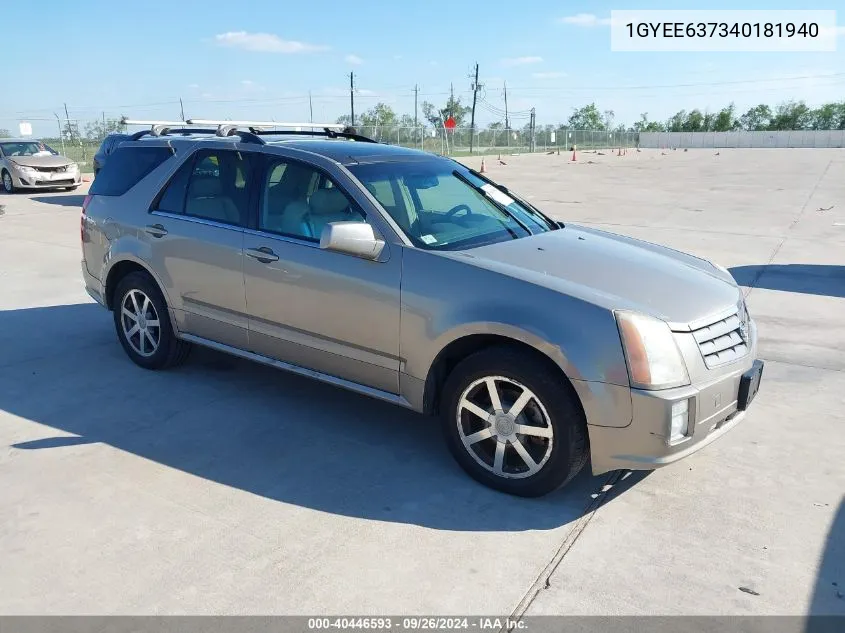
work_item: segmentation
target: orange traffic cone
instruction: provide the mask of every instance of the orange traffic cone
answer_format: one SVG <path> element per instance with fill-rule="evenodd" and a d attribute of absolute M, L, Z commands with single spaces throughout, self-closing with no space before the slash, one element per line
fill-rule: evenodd
<path fill-rule="evenodd" d="M 571 161 L 572 162 L 576 161 L 576 149 L 574 145 L 572 154 Z"/>
<path fill-rule="evenodd" d="M 486 173 L 485 161 L 483 157 L 481 163 L 480 173 Z"/>
<path fill-rule="evenodd" d="M 622 147 L 618 148 L 617 156 L 620 157 L 622 156 L 621 148 Z"/>

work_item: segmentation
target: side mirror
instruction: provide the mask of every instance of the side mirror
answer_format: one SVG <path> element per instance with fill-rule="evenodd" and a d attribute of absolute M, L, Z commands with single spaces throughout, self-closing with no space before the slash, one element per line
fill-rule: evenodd
<path fill-rule="evenodd" d="M 377 238 L 373 229 L 368 223 L 344 221 L 329 223 L 322 229 L 319 248 L 343 253 L 371 260 L 377 259 L 384 248 L 385 242 Z"/>

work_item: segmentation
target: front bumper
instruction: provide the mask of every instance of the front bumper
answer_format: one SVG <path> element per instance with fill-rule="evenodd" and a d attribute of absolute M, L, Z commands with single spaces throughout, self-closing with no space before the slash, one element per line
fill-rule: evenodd
<path fill-rule="evenodd" d="M 43 189 L 72 186 L 76 186 L 82 183 L 82 175 L 80 170 L 61 172 L 51 171 L 22 172 L 17 169 L 10 170 L 15 187 L 22 189 Z"/>
<path fill-rule="evenodd" d="M 745 417 L 746 411 L 739 408 L 739 395 L 743 375 L 762 369 L 762 362 L 749 359 L 747 363 L 707 384 L 657 391 L 631 390 L 632 424 L 622 428 L 589 426 L 589 434 L 592 451 L 592 466 L 594 475 L 618 469 L 651 470 L 673 463 L 705 447 L 732 429 Z M 688 400 L 688 426 L 686 436 L 676 441 L 670 441 L 670 424 L 673 404 Z"/>

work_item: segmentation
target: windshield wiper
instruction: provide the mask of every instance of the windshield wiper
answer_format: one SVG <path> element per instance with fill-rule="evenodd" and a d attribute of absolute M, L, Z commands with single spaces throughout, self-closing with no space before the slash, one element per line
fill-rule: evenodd
<path fill-rule="evenodd" d="M 484 189 L 476 185 L 456 170 L 452 172 L 455 177 L 482 195 L 498 209 L 515 222 L 531 236 L 535 233 L 528 228 L 528 226 L 518 219 L 514 213 L 509 210 L 506 206 L 493 199 Z M 519 239 L 509 227 L 504 227 L 511 233 L 515 239 Z"/>
<path fill-rule="evenodd" d="M 486 183 L 497 189 L 512 198 L 522 206 L 527 211 L 548 226 L 550 230 L 555 230 L 562 228 L 563 224 L 555 221 L 547 216 L 530 203 L 504 186 L 494 182 L 479 172 L 471 168 L 467 167 L 468 171 Z"/>

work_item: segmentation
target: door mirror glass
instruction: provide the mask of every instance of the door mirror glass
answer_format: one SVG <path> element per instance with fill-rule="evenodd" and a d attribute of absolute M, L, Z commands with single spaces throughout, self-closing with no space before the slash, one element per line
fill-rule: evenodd
<path fill-rule="evenodd" d="M 367 259 L 374 260 L 379 257 L 385 245 L 384 241 L 377 238 L 371 225 L 364 222 L 344 221 L 328 223 L 323 229 L 320 238 L 320 248 L 327 250 L 339 252 Z"/>

